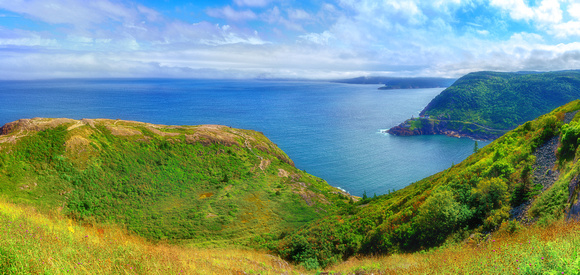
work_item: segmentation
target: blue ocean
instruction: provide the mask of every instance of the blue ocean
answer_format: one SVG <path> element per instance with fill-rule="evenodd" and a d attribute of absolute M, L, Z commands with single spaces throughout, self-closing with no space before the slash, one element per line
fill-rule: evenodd
<path fill-rule="evenodd" d="M 176 125 L 219 124 L 238 128 L 251 129 L 262 132 L 293 159 L 297 167 L 355 195 L 361 196 L 365 191 L 369 196 L 387 193 L 450 167 L 454 163 L 459 163 L 473 152 L 474 140 L 435 136 L 395 137 L 381 132 L 419 113 L 442 89 L 378 90 L 379 85 L 357 85 L 322 82 L 236 80 L 101 79 L 90 80 L 0 81 L 0 125 L 19 119 L 36 117 L 103 118 L 133 120 L 159 124 Z M 479 142 L 481 148 L 487 142 Z"/>

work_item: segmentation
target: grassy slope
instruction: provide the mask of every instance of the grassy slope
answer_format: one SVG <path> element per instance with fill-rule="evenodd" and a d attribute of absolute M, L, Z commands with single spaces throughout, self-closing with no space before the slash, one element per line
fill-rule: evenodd
<path fill-rule="evenodd" d="M 2 130 L 7 134 L 0 136 L 0 195 L 9 201 L 34 206 L 47 212 L 59 211 L 71 218 L 89 224 L 94 222 L 121 224 L 144 238 L 200 245 L 248 244 L 276 238 L 312 220 L 326 216 L 348 202 L 347 197 L 321 180 L 296 169 L 287 155 L 260 133 L 221 126 L 162 126 L 135 122 L 103 120 L 34 119 L 7 124 Z"/>
<path fill-rule="evenodd" d="M 561 71 L 559 72 L 533 73 L 515 73 L 481 72 L 471 73 L 461 78 L 431 101 L 421 114 L 428 115 L 433 119 L 437 118 L 475 123 L 493 129 L 510 130 L 523 123 L 551 111 L 555 108 L 580 97 L 580 71 Z"/>
<path fill-rule="evenodd" d="M 153 244 L 116 226 L 97 225 L 93 226 L 83 226 L 61 215 L 50 215 L 42 214 L 30 207 L 26 207 L 0 200 L 0 274 L 206 274 L 304 274 L 304 269 L 290 265 L 277 257 L 253 250 L 228 248 L 191 248 L 177 245 Z"/>
<path fill-rule="evenodd" d="M 580 136 L 580 115 L 576 115 L 568 125 L 562 125 L 566 114 L 572 114 L 580 109 L 580 101 L 574 101 L 534 121 L 526 123 L 498 139 L 461 163 L 437 174 L 412 184 L 401 190 L 378 198 L 365 205 L 339 216 L 331 217 L 310 225 L 285 238 L 278 246 L 279 251 L 286 259 L 302 263 L 313 268 L 330 265 L 345 259 L 354 254 L 408 252 L 438 246 L 448 241 L 463 240 L 472 234 L 483 234 L 498 229 L 509 217 L 510 209 L 532 199 L 528 217 L 544 223 L 564 218 L 564 213 L 577 199 L 577 189 L 569 194 L 569 183 L 580 174 L 580 165 L 573 161 L 579 155 L 577 141 Z M 568 142 L 562 142 L 559 157 L 560 179 L 540 195 L 532 171 L 536 158 L 533 154 L 536 148 L 553 137 L 569 135 Z"/>
<path fill-rule="evenodd" d="M 578 232 L 580 228 L 580 222 L 557 222 L 548 226 L 536 226 L 512 228 L 507 224 L 484 241 L 471 240 L 461 243 L 449 245 L 424 252 L 408 254 L 397 254 L 386 256 L 352 258 L 345 262 L 328 268 L 329 273 L 334 274 L 580 274 L 580 236 Z"/>
<path fill-rule="evenodd" d="M 330 266 L 329 270 L 342 272 L 425 273 L 503 273 L 520 268 L 522 273 L 577 273 L 580 264 L 576 223 L 550 223 L 563 217 L 566 209 L 579 198 L 577 192 L 569 196 L 568 184 L 580 173 L 580 165 L 573 161 L 580 155 L 577 142 L 580 132 L 579 114 L 567 126 L 562 123 L 564 116 L 580 109 L 580 101 L 575 101 L 514 130 L 454 167 L 395 192 L 369 201 L 359 207 L 344 204 L 341 213 L 310 224 L 278 243 L 278 250 L 282 255 L 307 267 Z M 4 271 L 18 274 L 35 273 L 85 273 L 89 270 L 101 270 L 105 273 L 146 273 L 150 274 L 211 272 L 234 273 L 241 271 L 261 274 L 303 271 L 277 258 L 262 253 L 232 249 L 222 250 L 189 248 L 185 245 L 152 244 L 144 239 L 126 234 L 94 212 L 85 212 L 92 208 L 66 208 L 47 217 L 51 212 L 16 205 L 11 202 L 30 204 L 37 209 L 58 209 L 62 202 L 73 201 L 75 191 L 86 187 L 75 180 L 75 168 L 84 173 L 98 160 L 99 169 L 111 166 L 107 173 L 118 173 L 118 167 L 128 167 L 112 160 L 132 159 L 131 144 L 148 147 L 147 151 L 161 154 L 179 142 L 169 142 L 167 135 L 149 134 L 150 138 L 132 131 L 156 131 L 152 125 L 126 122 L 118 129 L 111 129 L 110 121 L 100 121 L 110 127 L 98 127 L 99 121 L 93 126 L 69 120 L 59 129 L 52 119 L 22 128 L 27 134 L 17 130 L 1 138 L 3 151 L 0 155 L 0 185 L 5 198 L 0 201 L 0 266 Z M 296 188 L 301 185 L 277 169 L 301 175 L 300 182 L 309 183 L 308 176 L 301 174 L 285 161 L 274 162 L 284 158 L 283 154 L 271 159 L 274 149 L 268 150 L 247 136 L 237 143 L 228 146 L 215 142 L 219 132 L 205 134 L 195 142 L 180 141 L 181 145 L 194 146 L 200 142 L 207 144 L 203 148 L 218 146 L 226 152 L 229 148 L 240 156 L 244 150 L 249 158 L 255 153 L 272 161 L 263 172 L 259 167 L 262 162 L 258 157 L 252 162 L 255 174 L 251 183 L 271 176 Z M 534 194 L 534 182 L 530 168 L 535 161 L 533 150 L 554 136 L 561 136 L 558 167 L 561 177 L 552 187 L 540 194 Z M 529 216 L 549 226 L 522 227 L 518 223 L 506 222 L 507 209 L 534 197 Z M 403 252 L 443 245 L 439 249 L 413 254 L 397 254 L 390 256 L 352 259 L 341 265 L 331 266 L 353 254 Z M 81 130 L 91 132 L 87 140 L 97 143 L 93 150 L 71 146 Z M 103 158 L 105 145 L 119 144 L 126 155 L 118 159 Z M 198 190 L 198 201 L 206 202 L 222 189 Z M 161 127 L 164 132 L 192 133 L 196 127 L 172 129 Z M 215 172 L 214 181 L 224 183 L 223 173 Z M 70 188 L 62 195 L 50 195 L 62 187 Z M 64 158 L 72 164 L 68 171 L 61 167 Z M 137 133 L 133 136 L 113 135 L 116 131 Z M 453 244 L 453 240 L 463 240 L 471 235 L 468 243 Z M 37 132 L 29 130 L 36 127 L 54 129 Z M 490 230 L 497 230 L 491 238 L 482 234 Z M 218 230 L 214 240 L 226 238 Z M 66 217 L 83 217 L 78 223 Z M 136 138 L 127 144 L 118 141 L 132 138 Z M 276 186 L 273 190 L 284 192 L 284 188 Z M 226 179 L 235 183 L 236 175 Z M 218 170 L 218 165 L 203 168 Z M 211 152 L 215 155 L 224 154 L 219 150 Z M 209 205 L 214 210 L 219 201 Z M 116 165 L 102 163 L 109 160 Z M 108 177 L 101 174 L 100 181 Z M 91 188 L 92 193 L 102 192 Z M 240 166 L 228 164 L 233 169 Z M 170 153 L 179 154 L 182 149 Z M 151 166 L 165 167 L 157 163 Z M 165 215 L 174 215 L 170 210 Z"/>
<path fill-rule="evenodd" d="M 317 271 L 308 271 L 301 267 L 290 264 L 279 258 L 262 252 L 245 249 L 233 249 L 191 248 L 177 245 L 153 244 L 118 227 L 99 224 L 82 226 L 62 215 L 57 214 L 51 215 L 42 214 L 30 207 L 26 207 L 0 200 L 0 274 L 313 274 Z M 448 245 L 427 252 L 369 257 L 357 257 L 326 269 L 331 274 L 504 274 L 508 273 L 523 274 L 577 274 L 580 269 L 580 237 L 577 233 L 580 228 L 580 224 L 558 222 L 549 226 L 519 227 L 514 229 L 506 225 L 486 240 L 472 240 L 464 243 Z"/>

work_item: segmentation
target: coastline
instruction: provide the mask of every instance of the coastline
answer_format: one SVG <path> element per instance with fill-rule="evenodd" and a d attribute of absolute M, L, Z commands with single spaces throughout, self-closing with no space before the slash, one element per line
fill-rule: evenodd
<path fill-rule="evenodd" d="M 509 130 L 504 130 L 492 129 L 473 123 L 460 121 L 442 120 L 423 118 L 411 118 L 398 125 L 391 128 L 386 131 L 388 133 L 397 136 L 435 135 L 443 135 L 460 138 L 464 137 L 476 140 L 494 140 L 501 136 Z"/>

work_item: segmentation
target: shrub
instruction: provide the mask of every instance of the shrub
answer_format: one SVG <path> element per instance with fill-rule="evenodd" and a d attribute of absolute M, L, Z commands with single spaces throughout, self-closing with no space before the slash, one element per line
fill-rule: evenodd
<path fill-rule="evenodd" d="M 577 148 L 580 143 L 580 124 L 569 125 L 567 124 L 562 127 L 561 146 L 558 151 L 560 159 L 570 160 L 570 159 L 574 158 L 575 154 Z"/>
<path fill-rule="evenodd" d="M 481 218 L 488 216 L 488 214 L 501 214 L 499 213 L 492 213 L 492 210 L 499 209 L 506 205 L 509 198 L 508 190 L 506 182 L 503 179 L 495 177 L 497 178 L 485 179 L 481 180 L 477 185 L 475 189 L 472 190 L 472 195 L 475 199 L 476 203 L 475 207 L 477 212 L 476 215 Z"/>
<path fill-rule="evenodd" d="M 460 204 L 455 200 L 451 191 L 447 190 L 439 190 L 427 199 L 423 205 L 419 208 L 419 212 L 415 220 L 420 231 L 420 240 L 426 244 L 435 245 L 443 242 L 447 236 L 451 233 L 458 223 L 460 214 Z"/>
<path fill-rule="evenodd" d="M 509 218 L 509 206 L 504 206 L 503 208 L 497 209 L 492 210 L 490 214 L 484 221 L 483 226 L 483 230 L 490 231 L 492 231 L 498 228 L 502 223 L 503 222 Z"/>

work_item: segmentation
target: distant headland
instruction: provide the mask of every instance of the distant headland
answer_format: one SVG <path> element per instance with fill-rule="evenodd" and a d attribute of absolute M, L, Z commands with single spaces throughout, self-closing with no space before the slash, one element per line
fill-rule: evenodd
<path fill-rule="evenodd" d="M 413 89 L 436 88 L 445 88 L 450 86 L 457 80 L 450 78 L 422 77 L 382 77 L 376 76 L 364 77 L 365 76 L 355 78 L 338 80 L 332 81 L 337 83 L 356 84 L 384 84 L 384 86 L 380 87 L 379 90 L 404 89 Z"/>

